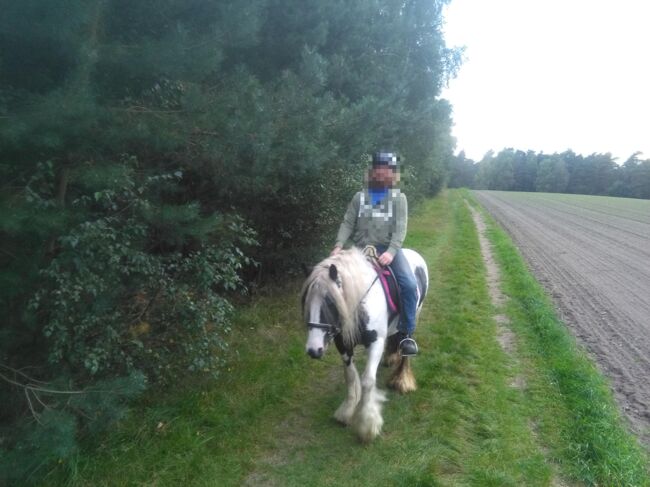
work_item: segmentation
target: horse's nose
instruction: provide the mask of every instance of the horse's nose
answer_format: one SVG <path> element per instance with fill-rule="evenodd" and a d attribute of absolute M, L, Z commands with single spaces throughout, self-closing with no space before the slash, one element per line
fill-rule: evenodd
<path fill-rule="evenodd" d="M 309 348 L 307 352 L 310 357 L 315 359 L 319 359 L 322 357 L 323 353 L 323 349 L 321 346 L 318 350 L 311 348 Z"/>

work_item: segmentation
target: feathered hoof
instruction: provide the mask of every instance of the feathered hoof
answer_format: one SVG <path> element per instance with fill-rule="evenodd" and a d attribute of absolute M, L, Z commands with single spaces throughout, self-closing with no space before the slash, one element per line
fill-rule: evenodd
<path fill-rule="evenodd" d="M 353 426 L 359 440 L 363 443 L 371 443 L 376 437 L 380 435 L 383 425 L 383 419 L 380 414 L 366 412 L 354 417 L 353 422 Z"/>
<path fill-rule="evenodd" d="M 340 423 L 347 426 L 351 425 L 355 410 L 356 403 L 355 405 L 349 401 L 345 400 L 339 407 L 334 414 L 334 418 Z"/>
<path fill-rule="evenodd" d="M 381 434 L 383 423 L 383 418 L 381 414 L 381 410 L 382 404 L 386 399 L 385 395 L 382 391 L 376 390 L 370 400 L 358 407 L 352 419 L 352 426 L 359 439 L 362 443 L 368 443 L 372 441 Z"/>
<path fill-rule="evenodd" d="M 404 394 L 415 391 L 417 387 L 416 381 L 410 364 L 410 359 L 407 357 L 402 357 L 399 365 L 391 377 L 388 382 L 388 386 L 401 394 Z"/>
<path fill-rule="evenodd" d="M 416 391 L 417 390 L 417 386 L 415 378 L 412 373 L 403 374 L 403 373 L 394 375 L 388 382 L 388 386 L 401 394 L 404 394 Z"/>

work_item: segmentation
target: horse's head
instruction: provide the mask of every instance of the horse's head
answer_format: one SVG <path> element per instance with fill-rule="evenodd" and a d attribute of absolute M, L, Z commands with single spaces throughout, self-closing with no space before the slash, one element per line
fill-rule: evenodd
<path fill-rule="evenodd" d="M 333 293 L 336 289 L 340 289 L 341 283 L 336 265 L 332 264 L 328 266 L 316 266 L 308 278 L 303 291 L 302 303 L 304 320 L 308 330 L 306 349 L 307 354 L 313 358 L 321 358 L 325 352 L 332 339 L 341 332 L 341 320 Z"/>
<path fill-rule="evenodd" d="M 332 339 L 340 337 L 343 346 L 352 348 L 360 339 L 360 329 L 358 319 L 358 308 L 371 280 L 375 274 L 372 267 L 358 249 L 352 247 L 326 259 L 313 268 L 303 287 L 302 302 L 304 321 L 308 329 L 306 352 L 313 358 L 321 358 Z"/>

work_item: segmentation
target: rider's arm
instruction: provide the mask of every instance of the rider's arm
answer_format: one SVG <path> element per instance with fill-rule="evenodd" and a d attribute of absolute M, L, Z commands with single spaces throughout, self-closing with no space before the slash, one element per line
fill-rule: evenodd
<path fill-rule="evenodd" d="M 394 257 L 397 252 L 401 247 L 406 235 L 408 215 L 408 206 L 406 196 L 400 192 L 396 211 L 396 228 L 392 235 L 390 243 L 387 252 L 391 254 Z"/>
<path fill-rule="evenodd" d="M 356 193 L 349 204 L 342 223 L 341 224 L 337 235 L 335 247 L 342 247 L 348 239 L 353 234 L 359 211 L 359 207 L 360 193 Z"/>

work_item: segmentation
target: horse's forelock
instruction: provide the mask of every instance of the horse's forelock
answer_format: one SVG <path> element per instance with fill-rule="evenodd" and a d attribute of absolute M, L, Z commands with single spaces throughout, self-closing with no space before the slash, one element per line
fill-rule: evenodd
<path fill-rule="evenodd" d="M 366 262 L 362 253 L 356 247 L 341 252 L 324 260 L 315 267 L 303 286 L 303 309 L 305 320 L 309 320 L 309 310 L 311 301 L 318 295 L 323 299 L 328 295 L 333 299 L 341 319 L 343 340 L 346 344 L 351 345 L 359 342 L 360 332 L 357 309 L 365 291 L 363 275 Z M 330 264 L 336 265 L 342 288 L 338 287 L 336 282 L 329 275 Z"/>

